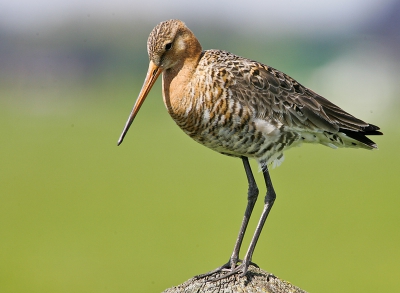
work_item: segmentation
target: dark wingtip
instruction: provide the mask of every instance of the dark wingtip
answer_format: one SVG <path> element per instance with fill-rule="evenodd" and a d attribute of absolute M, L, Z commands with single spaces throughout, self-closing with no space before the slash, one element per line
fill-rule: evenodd
<path fill-rule="evenodd" d="M 383 135 L 383 133 L 381 132 L 379 127 L 375 125 L 371 124 L 368 125 L 368 126 L 364 128 L 359 131 L 354 131 L 346 129 L 339 129 L 339 131 L 356 140 L 372 148 L 377 148 L 377 144 L 373 141 L 366 137 L 368 135 Z"/>
<path fill-rule="evenodd" d="M 368 126 L 362 129 L 362 133 L 365 135 L 382 135 L 384 134 L 380 131 L 377 131 L 381 129 L 378 126 L 371 124 L 368 125 Z"/>
<path fill-rule="evenodd" d="M 384 134 L 380 131 L 373 131 L 365 133 L 365 135 L 382 135 Z"/>

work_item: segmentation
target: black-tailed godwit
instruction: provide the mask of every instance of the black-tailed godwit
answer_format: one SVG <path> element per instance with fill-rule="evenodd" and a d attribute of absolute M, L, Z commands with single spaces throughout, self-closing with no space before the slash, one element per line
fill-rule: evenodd
<path fill-rule="evenodd" d="M 219 153 L 242 159 L 248 182 L 248 201 L 241 227 L 231 256 L 228 262 L 210 273 L 220 271 L 227 271 L 223 278 L 238 273 L 244 276 L 248 269 L 259 236 L 276 197 L 268 169 L 269 164 L 278 165 L 282 162 L 284 150 L 302 143 L 318 143 L 333 148 L 344 147 L 374 149 L 378 146 L 365 135 L 380 135 L 379 127 L 365 122 L 353 116 L 311 90 L 303 86 L 287 75 L 267 65 L 220 50 L 203 50 L 198 40 L 181 20 L 168 20 L 157 25 L 150 34 L 147 45 L 150 62 L 145 81 L 119 140 L 117 145 L 121 144 L 129 128 L 156 79 L 162 73 L 163 98 L 167 109 L 172 118 L 183 131 L 197 142 Z M 239 258 L 239 252 L 248 223 L 259 192 L 247 158 L 253 158 L 260 164 L 267 188 L 264 208 L 249 247 L 242 261 Z"/>

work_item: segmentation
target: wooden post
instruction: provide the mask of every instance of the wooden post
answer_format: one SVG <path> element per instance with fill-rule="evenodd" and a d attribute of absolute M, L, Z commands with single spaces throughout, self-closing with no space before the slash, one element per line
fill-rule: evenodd
<path fill-rule="evenodd" d="M 218 272 L 212 275 L 199 279 L 193 278 L 180 285 L 167 289 L 161 293 L 216 293 L 214 292 L 223 293 L 258 293 L 307 293 L 307 292 L 293 285 L 286 281 L 282 280 L 277 277 L 254 266 L 250 266 L 247 274 L 243 277 L 239 277 L 239 273 L 228 278 L 217 281 L 209 281 L 225 273 Z"/>

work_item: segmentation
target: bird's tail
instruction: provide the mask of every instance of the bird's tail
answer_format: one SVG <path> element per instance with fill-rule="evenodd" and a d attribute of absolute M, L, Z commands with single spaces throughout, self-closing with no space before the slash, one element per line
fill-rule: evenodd
<path fill-rule="evenodd" d="M 355 141 L 348 141 L 352 144 L 348 146 L 360 147 L 370 149 L 375 149 L 377 148 L 377 144 L 366 136 L 369 135 L 383 135 L 383 133 L 379 131 L 379 127 L 372 124 L 369 124 L 368 126 L 359 131 L 355 131 L 344 129 L 339 129 L 339 132 L 344 134 L 348 137 Z"/>

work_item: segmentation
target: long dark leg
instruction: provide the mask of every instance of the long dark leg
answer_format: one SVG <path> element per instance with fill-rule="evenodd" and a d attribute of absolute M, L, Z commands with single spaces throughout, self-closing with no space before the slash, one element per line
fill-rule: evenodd
<path fill-rule="evenodd" d="M 267 166 L 263 166 L 263 173 L 265 181 L 267 187 L 267 191 L 264 202 L 264 207 L 259 221 L 249 247 L 245 256 L 241 264 L 234 269 L 230 272 L 219 279 L 231 276 L 232 275 L 241 272 L 241 276 L 245 275 L 251 262 L 252 256 L 254 252 L 255 248 L 265 222 L 270 211 L 276 198 L 276 195 L 272 183 Z"/>
<path fill-rule="evenodd" d="M 242 277 L 246 274 L 248 267 L 250 263 L 258 240 L 266 220 L 276 198 L 276 194 L 274 190 L 268 169 L 266 165 L 263 168 L 263 173 L 267 189 L 267 192 L 264 201 L 264 207 L 258 224 L 256 230 L 254 234 L 247 252 L 243 260 L 244 268 L 243 267 Z"/>
<path fill-rule="evenodd" d="M 239 259 L 239 255 L 240 249 L 248 223 L 250 218 L 257 199 L 258 197 L 259 191 L 254 178 L 249 162 L 247 157 L 242 157 L 242 159 L 247 178 L 248 182 L 248 202 L 239 232 L 234 248 L 233 252 L 230 259 L 230 265 L 231 269 L 234 269 Z"/>
<path fill-rule="evenodd" d="M 247 178 L 248 182 L 248 202 L 239 232 L 232 254 L 228 262 L 222 266 L 214 270 L 202 275 L 196 276 L 199 278 L 207 276 L 224 269 L 229 269 L 233 270 L 236 266 L 239 260 L 239 254 L 241 246 L 247 226 L 258 196 L 259 192 L 247 157 L 242 157 L 242 159 Z"/>

